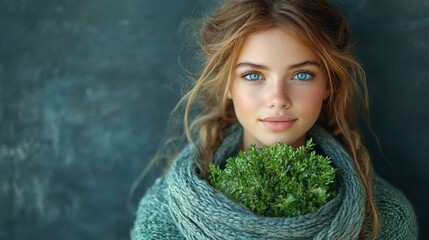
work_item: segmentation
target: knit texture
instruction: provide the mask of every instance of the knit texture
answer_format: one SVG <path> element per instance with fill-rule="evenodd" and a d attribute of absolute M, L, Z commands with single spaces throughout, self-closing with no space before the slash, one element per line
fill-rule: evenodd
<path fill-rule="evenodd" d="M 354 168 L 353 161 L 343 147 L 338 143 L 322 128 L 314 127 L 309 134 L 327 156 L 329 156 L 337 168 L 339 192 L 338 196 L 319 209 L 317 212 L 290 218 L 266 217 L 256 215 L 245 207 L 229 199 L 208 184 L 206 180 L 201 179 L 197 176 L 195 163 L 197 155 L 194 146 L 189 146 L 182 151 L 173 164 L 168 174 L 158 179 L 145 195 L 140 203 L 134 227 L 131 233 L 132 240 L 149 239 L 287 239 L 357 239 L 364 220 L 365 210 L 365 191 Z M 382 228 L 378 239 L 417 239 L 417 230 L 415 216 L 411 206 L 404 196 L 378 177 L 375 178 L 374 194 L 379 211 Z M 242 128 L 237 125 L 232 128 L 215 155 L 213 163 L 220 164 L 238 149 L 242 140 Z"/>

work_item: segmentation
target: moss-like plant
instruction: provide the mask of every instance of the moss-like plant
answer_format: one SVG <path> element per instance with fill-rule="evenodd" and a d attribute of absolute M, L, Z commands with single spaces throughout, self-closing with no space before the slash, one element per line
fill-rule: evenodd
<path fill-rule="evenodd" d="M 275 145 L 257 148 L 253 144 L 247 152 L 240 151 L 236 157 L 227 159 L 225 168 L 223 170 L 213 164 L 209 165 L 209 183 L 214 187 L 231 199 L 243 204 L 258 215 L 277 217 L 290 217 L 314 212 L 337 195 L 334 182 L 336 169 L 331 165 L 330 159 L 317 154 L 313 149 L 314 145 L 310 138 L 305 145 L 295 149 L 281 142 Z"/>

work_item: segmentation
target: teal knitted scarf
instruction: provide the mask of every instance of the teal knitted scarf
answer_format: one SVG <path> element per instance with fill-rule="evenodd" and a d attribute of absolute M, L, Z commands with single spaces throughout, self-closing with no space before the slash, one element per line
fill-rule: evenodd
<path fill-rule="evenodd" d="M 198 177 L 195 164 L 197 156 L 195 147 L 189 146 L 177 157 L 167 177 L 167 190 L 166 198 L 169 212 L 181 234 L 187 239 L 284 239 L 357 239 L 360 233 L 365 213 L 365 190 L 354 167 L 354 162 L 341 145 L 337 142 L 324 130 L 318 127 L 313 127 L 309 133 L 313 140 L 333 162 L 338 169 L 337 173 L 339 181 L 339 193 L 337 197 L 329 202 L 314 213 L 290 218 L 266 217 L 256 215 L 245 207 L 234 202 L 210 186 L 208 182 Z M 230 130 L 214 157 L 214 163 L 220 163 L 237 150 L 242 142 L 242 127 L 234 126 Z"/>

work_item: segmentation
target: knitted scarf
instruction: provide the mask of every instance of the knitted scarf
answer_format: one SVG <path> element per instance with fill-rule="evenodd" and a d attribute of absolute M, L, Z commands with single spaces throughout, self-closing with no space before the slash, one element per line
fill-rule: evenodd
<path fill-rule="evenodd" d="M 197 173 L 195 164 L 197 156 L 195 148 L 190 145 L 181 153 L 173 164 L 167 179 L 168 186 L 167 193 L 167 200 L 170 214 L 181 234 L 187 239 L 284 239 L 357 239 L 363 223 L 365 211 L 365 191 L 354 166 L 354 162 L 341 145 L 337 142 L 324 129 L 314 126 L 308 134 L 313 140 L 333 162 L 338 169 L 337 174 L 338 178 L 339 192 L 338 196 L 320 208 L 317 212 L 295 217 L 286 218 L 258 216 L 245 207 L 231 200 L 209 185 L 207 181 L 199 178 Z M 222 162 L 235 151 L 240 148 L 242 141 L 242 127 L 234 126 L 230 130 L 214 157 L 214 162 L 218 164 Z"/>

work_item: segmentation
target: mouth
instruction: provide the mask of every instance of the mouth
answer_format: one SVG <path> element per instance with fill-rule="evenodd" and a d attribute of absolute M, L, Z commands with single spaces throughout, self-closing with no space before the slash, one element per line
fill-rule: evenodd
<path fill-rule="evenodd" d="M 260 120 L 261 123 L 270 130 L 273 131 L 284 131 L 290 128 L 294 125 L 297 120 L 297 119 L 292 117 L 286 116 L 270 116 L 272 117 L 268 117 L 261 119 Z"/>

